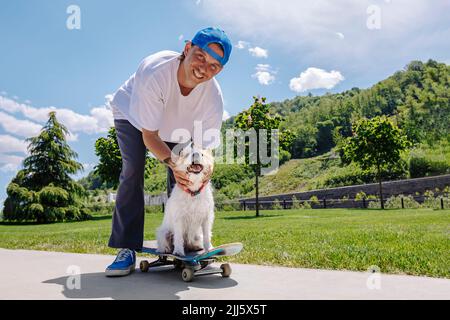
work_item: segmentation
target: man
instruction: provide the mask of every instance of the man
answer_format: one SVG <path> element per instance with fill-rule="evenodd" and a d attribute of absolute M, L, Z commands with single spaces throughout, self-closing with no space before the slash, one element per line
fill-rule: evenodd
<path fill-rule="evenodd" d="M 228 60 L 232 49 L 231 42 L 223 31 L 217 28 L 206 28 L 199 31 L 191 41 L 187 41 L 182 54 L 171 51 L 158 52 L 144 59 L 136 72 L 118 89 L 110 103 L 113 111 L 118 142 L 122 158 L 122 168 L 112 223 L 112 231 L 109 243 L 110 247 L 121 249 L 115 260 L 106 270 L 106 276 L 125 276 L 135 269 L 135 251 L 142 250 L 144 225 L 144 177 L 145 157 L 147 148 L 158 159 L 168 165 L 168 176 L 167 187 L 169 196 L 174 184 L 178 183 L 183 190 L 190 192 L 187 188 L 189 182 L 186 173 L 175 170 L 172 150 L 179 141 L 178 136 L 180 129 L 189 132 L 193 137 L 194 123 L 201 123 L 203 131 L 212 129 L 220 131 L 223 112 L 223 101 L 220 86 L 214 77 L 221 71 Z M 212 173 L 210 172 L 203 184 L 207 183 Z"/>

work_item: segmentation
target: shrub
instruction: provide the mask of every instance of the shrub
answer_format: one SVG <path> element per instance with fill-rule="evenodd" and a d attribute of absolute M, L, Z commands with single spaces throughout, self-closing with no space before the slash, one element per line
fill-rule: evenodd
<path fill-rule="evenodd" d="M 272 203 L 271 209 L 272 208 L 274 210 L 279 210 L 283 209 L 282 205 L 280 203 L 279 199 L 275 199 Z"/>
<path fill-rule="evenodd" d="M 430 190 L 427 190 L 424 194 L 424 202 L 422 203 L 422 207 L 427 208 L 438 209 L 441 207 L 440 200 L 441 197 L 436 197 L 434 196 L 434 192 Z"/>
<path fill-rule="evenodd" d="M 404 207 L 405 208 L 419 208 L 420 204 L 414 200 L 413 196 L 411 195 L 406 196 L 402 195 L 397 195 L 399 196 L 392 196 L 388 198 L 385 204 L 385 208 L 394 209 L 402 208 L 401 204 L 401 200 L 403 197 Z"/>
<path fill-rule="evenodd" d="M 414 157 L 414 156 L 410 158 L 409 166 L 409 170 L 411 178 L 415 178 L 419 177 L 441 175 L 450 173 L 450 168 L 447 162 L 443 160 L 441 161 L 434 161 L 425 157 Z"/>
<path fill-rule="evenodd" d="M 290 208 L 295 209 L 301 209 L 302 207 L 299 201 L 296 196 L 293 196 L 292 199 L 292 207 Z"/>
<path fill-rule="evenodd" d="M 367 198 L 367 196 L 365 192 L 362 191 L 358 192 L 355 196 L 355 200 L 359 201 L 360 200 L 365 199 L 363 198 Z"/>
<path fill-rule="evenodd" d="M 317 196 L 313 195 L 315 196 L 311 196 L 309 200 L 310 208 L 311 206 L 312 205 L 316 205 L 320 204 L 320 202 Z"/>
<path fill-rule="evenodd" d="M 302 209 L 311 209 L 311 205 L 309 201 L 304 201 L 302 205 Z"/>

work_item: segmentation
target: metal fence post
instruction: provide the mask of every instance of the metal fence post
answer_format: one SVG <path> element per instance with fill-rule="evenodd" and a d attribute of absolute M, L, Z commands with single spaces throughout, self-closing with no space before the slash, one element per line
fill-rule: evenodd
<path fill-rule="evenodd" d="M 326 208 L 326 198 L 324 198 L 323 201 L 323 207 Z"/>
<path fill-rule="evenodd" d="M 441 209 L 444 209 L 444 202 L 443 197 L 439 200 L 441 200 Z"/>
<path fill-rule="evenodd" d="M 243 204 L 243 210 L 246 211 L 246 202 L 244 199 Z"/>
<path fill-rule="evenodd" d="M 363 208 L 366 208 L 366 201 L 365 197 L 362 198 L 363 202 Z"/>
<path fill-rule="evenodd" d="M 286 201 L 287 200 L 283 199 L 283 209 L 286 209 Z"/>
<path fill-rule="evenodd" d="M 404 199 L 405 198 L 401 197 L 401 204 L 403 210 L 404 208 Z"/>

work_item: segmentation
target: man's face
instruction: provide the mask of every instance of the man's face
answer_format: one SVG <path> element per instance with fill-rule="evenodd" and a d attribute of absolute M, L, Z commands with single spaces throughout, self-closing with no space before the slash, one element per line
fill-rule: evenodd
<path fill-rule="evenodd" d="M 186 87 L 190 87 L 192 88 L 201 83 L 209 80 L 219 73 L 224 67 L 215 59 L 206 52 L 200 48 L 191 44 L 189 41 L 186 45 L 184 50 L 185 56 L 183 63 L 184 82 Z M 220 56 L 223 57 L 223 51 L 220 45 L 212 42 L 209 46 L 212 50 Z"/>

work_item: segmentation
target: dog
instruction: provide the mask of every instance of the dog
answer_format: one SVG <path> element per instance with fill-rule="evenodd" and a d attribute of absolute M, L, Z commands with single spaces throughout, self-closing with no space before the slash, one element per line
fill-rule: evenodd
<path fill-rule="evenodd" d="M 186 192 L 176 184 L 172 191 L 171 195 L 167 201 L 165 208 L 163 221 L 161 225 L 157 230 L 157 251 L 161 253 L 171 253 L 175 255 L 183 256 L 188 252 L 203 250 L 207 251 L 213 247 L 211 243 L 212 229 L 214 218 L 214 202 L 211 184 L 209 182 L 200 190 L 203 184 L 203 180 L 208 171 L 212 172 L 214 163 L 214 159 L 211 150 L 203 150 L 195 147 L 192 142 L 180 150 L 179 157 L 175 162 L 175 168 L 186 172 L 192 184 L 189 188 L 190 193 Z"/>

